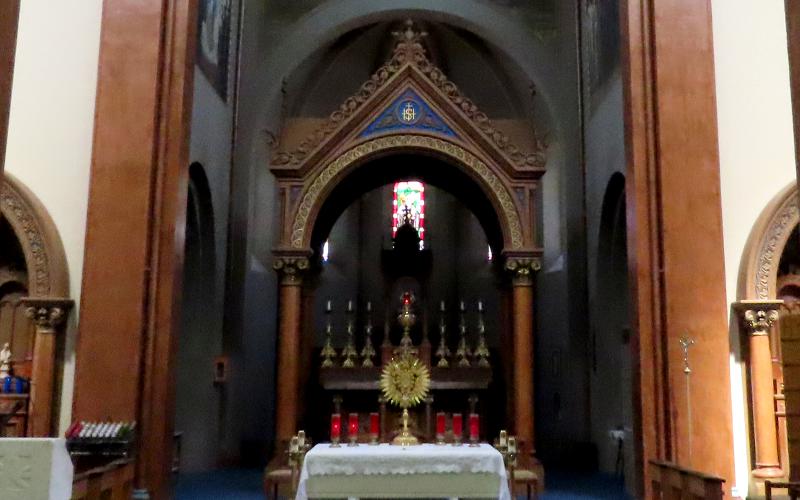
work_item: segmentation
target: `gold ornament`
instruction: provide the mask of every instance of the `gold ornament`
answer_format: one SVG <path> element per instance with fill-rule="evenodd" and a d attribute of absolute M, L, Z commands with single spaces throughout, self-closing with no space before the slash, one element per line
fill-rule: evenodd
<path fill-rule="evenodd" d="M 402 350 L 398 359 L 393 359 L 384 367 L 381 378 L 380 385 L 384 397 L 391 403 L 403 408 L 402 420 L 403 426 L 401 433 L 393 440 L 393 444 L 404 446 L 415 445 L 419 442 L 408 430 L 409 413 L 408 408 L 416 405 L 423 401 L 427 394 L 430 386 L 430 375 L 426 366 L 408 350 Z"/>

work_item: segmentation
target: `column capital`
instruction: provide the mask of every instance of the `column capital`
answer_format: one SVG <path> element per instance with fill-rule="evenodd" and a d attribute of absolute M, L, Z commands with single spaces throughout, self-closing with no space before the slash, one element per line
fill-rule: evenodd
<path fill-rule="evenodd" d="M 746 300 L 733 303 L 733 308 L 736 312 L 742 326 L 748 334 L 753 336 L 768 335 L 771 328 L 779 317 L 779 309 L 783 302 L 782 300 Z"/>
<path fill-rule="evenodd" d="M 74 304 L 73 300 L 65 298 L 45 297 L 26 297 L 21 299 L 21 303 L 25 306 L 25 315 L 32 320 L 36 328 L 38 333 L 55 333 L 65 323 L 69 313 Z"/>
<path fill-rule="evenodd" d="M 539 257 L 535 256 L 507 256 L 504 267 L 512 276 L 512 282 L 514 286 L 533 286 L 533 276 L 535 272 L 541 269 L 541 261 Z"/>
<path fill-rule="evenodd" d="M 273 264 L 273 269 L 279 274 L 282 285 L 298 285 L 302 284 L 303 276 L 310 268 L 310 262 L 307 256 L 303 255 L 276 255 Z"/>

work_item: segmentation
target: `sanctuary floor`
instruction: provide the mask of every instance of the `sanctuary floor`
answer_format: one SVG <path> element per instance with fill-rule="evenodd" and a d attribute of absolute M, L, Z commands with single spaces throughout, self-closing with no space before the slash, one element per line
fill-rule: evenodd
<path fill-rule="evenodd" d="M 208 473 L 186 474 L 179 477 L 176 489 L 175 500 L 263 500 L 262 471 L 233 469 L 217 471 Z M 553 471 L 548 471 L 548 490 L 538 498 L 542 500 L 626 500 L 630 498 L 625 492 L 620 480 L 604 474 L 581 474 Z"/>

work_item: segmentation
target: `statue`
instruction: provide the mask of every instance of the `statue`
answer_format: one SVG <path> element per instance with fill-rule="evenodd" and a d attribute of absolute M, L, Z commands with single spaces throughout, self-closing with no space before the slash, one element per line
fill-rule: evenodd
<path fill-rule="evenodd" d="M 0 380 L 4 379 L 10 375 L 11 369 L 11 354 L 10 345 L 7 341 L 0 352 Z"/>

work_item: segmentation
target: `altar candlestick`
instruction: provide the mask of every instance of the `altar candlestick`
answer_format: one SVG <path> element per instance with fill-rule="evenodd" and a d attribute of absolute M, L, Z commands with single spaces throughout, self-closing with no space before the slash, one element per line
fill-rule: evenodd
<path fill-rule="evenodd" d="M 337 413 L 333 413 L 331 417 L 331 440 L 332 442 L 331 447 L 340 447 L 339 443 L 341 434 L 341 414 Z"/>
<path fill-rule="evenodd" d="M 444 412 L 438 412 L 436 415 L 436 438 L 437 444 L 444 444 L 444 436 L 446 428 L 446 416 Z"/>
<path fill-rule="evenodd" d="M 470 446 L 478 446 L 479 434 L 479 415 L 476 413 L 471 413 L 469 416 L 469 424 L 470 442 Z"/>
<path fill-rule="evenodd" d="M 460 412 L 452 415 L 452 425 L 454 437 L 454 446 L 460 446 L 463 435 L 463 416 Z"/>
<path fill-rule="evenodd" d="M 350 441 L 349 446 L 357 446 L 358 433 L 359 431 L 358 413 L 350 413 L 349 416 L 348 434 Z"/>
<path fill-rule="evenodd" d="M 378 444 L 380 424 L 380 414 L 376 412 L 372 412 L 370 415 L 370 432 L 371 444 L 376 445 Z"/>

